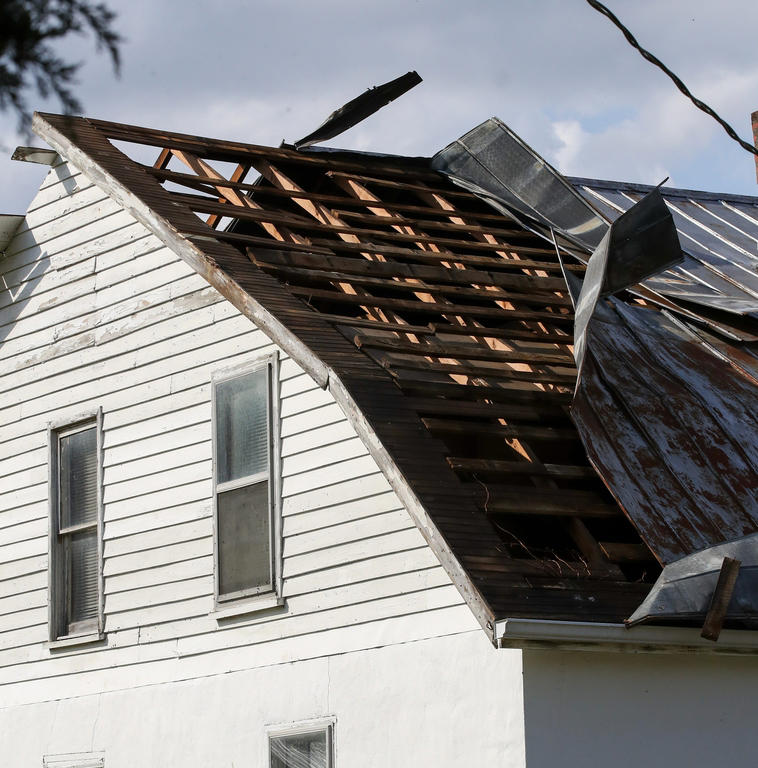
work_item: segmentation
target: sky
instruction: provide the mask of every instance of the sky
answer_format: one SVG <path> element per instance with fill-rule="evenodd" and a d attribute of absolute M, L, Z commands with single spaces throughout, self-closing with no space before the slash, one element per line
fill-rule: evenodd
<path fill-rule="evenodd" d="M 82 63 L 76 91 L 87 116 L 211 137 L 274 145 L 297 140 L 314 129 L 336 108 L 368 88 L 415 69 L 425 81 L 369 119 L 326 144 L 355 149 L 413 155 L 430 155 L 490 116 L 499 116 L 539 153 L 565 174 L 655 184 L 669 175 L 671 186 L 758 196 L 754 158 L 725 135 L 722 128 L 686 100 L 669 79 L 631 48 L 612 24 L 581 0 L 381 0 L 226 0 L 222 3 L 205 0 L 106 0 L 118 15 L 116 27 L 123 37 L 121 77 L 116 78 L 105 53 L 96 54 L 91 37 L 71 37 L 62 42 L 60 53 Z M 741 0 L 605 0 L 644 46 L 657 55 L 747 140 L 751 140 L 750 113 L 758 108 L 758 50 L 754 41 L 758 20 L 758 3 Z M 40 138 L 17 135 L 15 115 L 0 114 L 0 213 L 23 213 L 46 173 L 43 166 L 9 161 L 17 144 L 44 145 Z M 32 108 L 58 112 L 58 105 L 28 93 Z"/>

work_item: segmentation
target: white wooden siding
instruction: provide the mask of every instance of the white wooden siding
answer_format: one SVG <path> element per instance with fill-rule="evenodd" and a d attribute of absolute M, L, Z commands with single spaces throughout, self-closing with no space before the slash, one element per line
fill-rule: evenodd
<path fill-rule="evenodd" d="M 48 700 L 360 649 L 473 629 L 473 617 L 337 405 L 286 354 L 280 357 L 284 609 L 221 622 L 213 617 L 211 374 L 274 349 L 270 341 L 129 215 L 64 163 L 52 168 L 0 267 L 6 281 L 0 297 L 0 692 L 4 704 Z M 104 551 L 106 644 L 51 652 L 47 647 L 47 423 L 68 419 L 99 405 L 104 410 Z"/>

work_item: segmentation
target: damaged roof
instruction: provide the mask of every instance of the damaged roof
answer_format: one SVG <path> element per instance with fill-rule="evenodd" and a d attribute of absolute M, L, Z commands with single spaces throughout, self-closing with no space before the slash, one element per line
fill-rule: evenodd
<path fill-rule="evenodd" d="M 629 618 L 648 595 L 664 564 L 756 526 L 755 463 L 740 465 L 742 486 L 722 469 L 757 435 L 748 418 L 740 419 L 756 392 L 755 246 L 758 242 L 757 199 L 673 198 L 685 262 L 605 300 L 594 316 L 587 384 L 613 386 L 616 412 L 601 410 L 607 394 L 584 393 L 591 404 L 575 422 L 571 410 L 578 387 L 574 345 L 574 308 L 563 272 L 582 281 L 590 255 L 613 219 L 645 190 L 557 176 L 551 207 L 545 208 L 529 183 L 555 172 L 540 159 L 523 167 L 540 172 L 505 180 L 510 197 L 452 169 L 450 147 L 433 159 L 242 144 L 80 118 L 36 115 L 34 128 L 49 144 L 111 194 L 297 360 L 340 403 L 489 635 L 498 620 L 511 617 L 617 623 Z M 699 464 L 722 481 L 712 502 L 734 525 L 720 527 L 679 461 L 671 461 L 664 411 L 700 415 L 707 432 L 715 423 L 727 437 Z M 711 368 L 729 370 L 727 398 L 749 397 L 726 414 L 690 385 L 696 376 L 672 377 L 646 388 L 659 375 L 662 354 L 668 367 L 695 365 L 702 380 Z M 629 439 L 655 449 L 648 464 L 611 462 Z M 690 489 L 687 513 L 662 498 L 672 481 Z M 155 148 L 152 166 L 128 158 L 129 145 Z M 573 231 L 562 211 L 584 211 L 590 224 Z M 713 238 L 692 234 L 693 206 Z M 691 516 L 691 537 L 683 542 L 676 514 Z M 595 343 L 603 323 L 616 324 L 604 343 Z M 683 417 L 675 428 L 692 428 Z M 654 340 L 640 341 L 641 328 Z"/>

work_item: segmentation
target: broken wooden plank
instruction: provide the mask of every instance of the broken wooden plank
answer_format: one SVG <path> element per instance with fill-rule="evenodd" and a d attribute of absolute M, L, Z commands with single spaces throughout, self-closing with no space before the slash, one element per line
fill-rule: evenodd
<path fill-rule="evenodd" d="M 741 564 L 740 560 L 728 557 L 724 557 L 716 586 L 714 590 L 704 624 L 701 633 L 701 637 L 714 642 L 718 640 L 728 609 L 736 582 L 738 577 Z"/>
<path fill-rule="evenodd" d="M 615 542 L 599 541 L 600 547 L 608 559 L 614 562 L 621 563 L 634 563 L 652 561 L 655 559 L 652 554 L 646 546 L 640 542 Z"/>
<path fill-rule="evenodd" d="M 597 476 L 594 470 L 588 466 L 582 466 L 532 462 L 456 457 L 447 457 L 448 464 L 456 471 L 463 472 L 482 472 L 490 474 L 546 476 L 563 479 L 576 479 L 593 478 Z"/>

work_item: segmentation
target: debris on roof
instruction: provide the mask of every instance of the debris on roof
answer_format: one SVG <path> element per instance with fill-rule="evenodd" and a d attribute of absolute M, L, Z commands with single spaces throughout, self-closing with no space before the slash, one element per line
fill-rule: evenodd
<path fill-rule="evenodd" d="M 303 149 L 335 137 L 359 123 L 409 90 L 422 82 L 422 78 L 413 70 L 404 75 L 381 85 L 372 87 L 357 97 L 348 102 L 330 115 L 319 128 L 294 143 L 295 148 Z"/>
<path fill-rule="evenodd" d="M 737 560 L 740 565 L 726 616 L 752 628 L 758 627 L 758 608 L 755 597 L 758 592 L 758 534 L 754 533 L 734 541 L 709 547 L 680 559 L 667 565 L 648 596 L 627 621 L 627 625 L 631 626 L 651 620 L 701 621 L 707 612 L 725 558 Z"/>
<path fill-rule="evenodd" d="M 671 229 L 656 195 L 612 231 L 608 225 L 621 211 L 600 201 L 591 182 L 561 178 L 496 120 L 486 129 L 516 157 L 511 168 L 482 141 L 451 145 L 434 159 L 269 147 L 220 141 L 93 120 L 37 115 L 34 127 L 54 148 L 83 167 L 336 395 L 484 627 L 506 616 L 619 623 L 636 612 L 665 565 L 715 542 L 714 527 L 730 538 L 758 531 L 754 488 L 747 473 L 756 447 L 754 377 L 758 328 L 750 311 L 737 315 L 714 301 L 707 306 L 661 288 L 663 278 L 631 263 L 617 279 L 614 262 L 602 295 L 621 290 L 630 279 L 645 281 L 597 302 L 589 324 L 587 350 L 571 419 L 576 381 L 573 299 L 563 274 L 578 288 L 597 245 L 630 246 L 623 227 L 641 211 L 651 236 L 667 242 L 662 264 L 671 265 Z M 712 281 L 714 298 L 748 300 L 750 288 L 734 278 L 739 261 L 729 245 L 730 280 Z M 130 159 L 112 143 L 155 146 L 157 157 L 152 167 Z M 686 264 L 664 273 L 691 293 L 696 278 L 681 272 Z M 735 229 L 735 243 L 758 236 L 758 222 Z M 734 201 L 722 201 L 731 214 L 742 216 Z M 726 498 L 733 504 L 726 518 L 719 512 Z M 218 164 L 232 162 L 236 170 L 225 175 Z M 685 252 L 689 245 L 673 212 Z M 657 193 L 673 208 L 666 188 Z"/>
<path fill-rule="evenodd" d="M 569 182 L 497 118 L 490 118 L 436 154 L 432 159 L 431 166 L 449 177 L 453 182 L 473 191 L 496 208 L 544 236 L 556 232 L 570 243 L 579 245 L 583 250 L 591 252 L 597 246 L 608 229 L 609 222 L 573 188 Z"/>
<path fill-rule="evenodd" d="M 574 354 L 579 370 L 579 381 L 581 381 L 581 371 L 589 324 L 600 300 L 635 285 L 647 277 L 681 262 L 683 258 L 673 220 L 657 187 L 649 193 L 612 224 L 589 259 L 586 273 L 579 294 L 574 300 L 575 312 Z M 571 291 L 572 280 L 564 270 L 564 276 Z"/>

